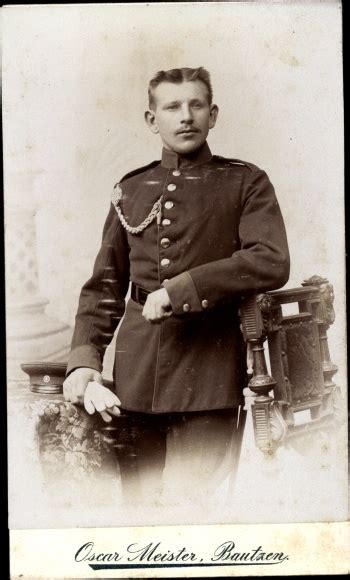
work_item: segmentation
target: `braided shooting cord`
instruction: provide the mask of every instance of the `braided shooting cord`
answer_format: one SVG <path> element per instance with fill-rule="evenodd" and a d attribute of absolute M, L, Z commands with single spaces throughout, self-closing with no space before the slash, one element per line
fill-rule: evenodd
<path fill-rule="evenodd" d="M 145 230 L 152 222 L 156 217 L 160 224 L 161 208 L 161 204 L 163 199 L 163 195 L 160 196 L 158 200 L 154 204 L 152 210 L 142 223 L 135 227 L 129 225 L 126 220 L 119 205 L 122 198 L 122 191 L 119 185 L 117 185 L 112 195 L 111 201 L 115 208 L 119 218 L 122 224 L 126 231 L 132 234 L 138 234 Z"/>

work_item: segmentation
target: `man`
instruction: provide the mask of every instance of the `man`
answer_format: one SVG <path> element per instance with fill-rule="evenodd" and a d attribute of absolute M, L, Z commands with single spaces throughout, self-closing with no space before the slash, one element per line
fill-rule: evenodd
<path fill-rule="evenodd" d="M 246 374 L 245 347 L 239 327 L 239 307 L 243 293 L 277 289 L 287 282 L 289 274 L 289 256 L 284 224 L 273 188 L 266 174 L 256 166 L 242 161 L 213 156 L 206 141 L 210 129 L 214 128 L 219 110 L 213 102 L 209 73 L 201 67 L 196 69 L 184 68 L 158 72 L 149 84 L 149 109 L 145 114 L 146 123 L 152 132 L 160 135 L 163 146 L 162 159 L 128 174 L 115 187 L 110 210 L 104 227 L 102 243 L 91 278 L 82 288 L 64 389 L 65 398 L 74 403 L 84 401 L 87 411 L 93 413 L 96 409 L 107 422 L 123 408 L 133 428 L 133 460 L 120 454 L 121 479 L 129 490 L 133 477 L 130 470 L 130 462 L 149 490 L 155 489 L 165 465 L 166 450 L 171 450 L 166 461 L 173 462 L 177 489 L 189 494 L 197 485 L 204 494 L 211 493 L 234 467 L 241 434 L 239 420 Z M 115 394 L 102 386 L 102 366 L 103 354 L 124 314 L 130 280 L 131 298 L 117 336 L 114 371 Z"/>

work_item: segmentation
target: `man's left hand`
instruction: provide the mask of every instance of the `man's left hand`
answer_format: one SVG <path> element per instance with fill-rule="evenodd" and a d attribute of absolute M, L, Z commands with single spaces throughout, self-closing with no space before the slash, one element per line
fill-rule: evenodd
<path fill-rule="evenodd" d="M 153 323 L 159 323 L 163 320 L 171 316 L 172 314 L 170 299 L 166 289 L 164 287 L 149 294 L 143 309 L 142 315 L 148 322 Z"/>

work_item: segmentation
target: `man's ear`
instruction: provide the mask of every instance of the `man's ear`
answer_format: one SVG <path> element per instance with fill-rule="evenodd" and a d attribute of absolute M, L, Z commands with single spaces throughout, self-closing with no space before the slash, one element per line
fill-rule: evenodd
<path fill-rule="evenodd" d="M 209 129 L 211 129 L 215 126 L 219 110 L 218 106 L 214 104 L 212 104 L 210 108 L 209 127 Z"/>
<path fill-rule="evenodd" d="M 152 133 L 156 134 L 160 133 L 157 125 L 155 116 L 155 112 L 151 110 L 147 110 L 144 115 L 145 121 Z"/>

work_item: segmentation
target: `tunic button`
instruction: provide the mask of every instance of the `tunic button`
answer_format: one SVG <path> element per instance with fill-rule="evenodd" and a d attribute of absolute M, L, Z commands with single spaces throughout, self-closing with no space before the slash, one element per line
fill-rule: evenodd
<path fill-rule="evenodd" d="M 169 200 L 170 201 L 166 201 L 164 205 L 166 209 L 172 209 L 174 205 L 174 202 Z"/>
<path fill-rule="evenodd" d="M 174 170 L 172 173 L 174 177 L 175 175 L 176 177 L 181 175 L 181 174 L 180 170 L 176 170 L 178 169 Z"/>
<path fill-rule="evenodd" d="M 183 306 L 183 311 L 185 312 L 189 312 L 191 308 L 189 304 L 187 303 L 186 302 Z"/>
<path fill-rule="evenodd" d="M 167 258 L 163 258 L 160 263 L 162 267 L 167 268 L 169 266 L 170 262 L 171 261 Z"/>
<path fill-rule="evenodd" d="M 204 309 L 208 308 L 209 302 L 208 304 L 208 300 L 204 299 L 203 301 L 202 299 L 202 306 Z"/>
<path fill-rule="evenodd" d="M 171 220 L 166 218 L 162 220 L 162 225 L 165 226 L 169 226 L 171 224 Z"/>
<path fill-rule="evenodd" d="M 167 186 L 168 191 L 175 191 L 177 187 L 176 186 L 175 184 L 171 183 Z"/>
<path fill-rule="evenodd" d="M 167 238 L 162 238 L 160 241 L 160 243 L 161 247 L 167 249 L 170 245 L 170 240 Z"/>

